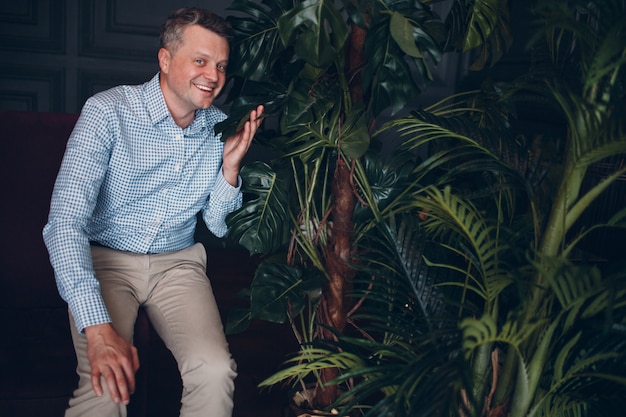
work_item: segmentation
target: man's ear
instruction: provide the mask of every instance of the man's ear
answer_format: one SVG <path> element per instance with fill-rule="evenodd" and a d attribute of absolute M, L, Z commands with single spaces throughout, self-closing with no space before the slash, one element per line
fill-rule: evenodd
<path fill-rule="evenodd" d="M 166 73 L 168 73 L 171 56 L 170 52 L 166 49 L 165 48 L 161 48 L 158 52 L 158 60 L 161 72 L 168 74 Z"/>

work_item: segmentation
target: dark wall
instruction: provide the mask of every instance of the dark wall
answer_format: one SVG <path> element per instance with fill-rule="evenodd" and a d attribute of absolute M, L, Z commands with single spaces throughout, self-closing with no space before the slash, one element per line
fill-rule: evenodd
<path fill-rule="evenodd" d="M 158 71 L 157 59 L 159 27 L 169 12 L 179 7 L 193 4 L 178 0 L 4 0 L 0 9 L 0 109 L 77 113 L 86 99 L 94 93 L 119 84 L 133 84 L 145 82 Z M 222 14 L 229 0 L 205 0 L 195 4 Z"/>
<path fill-rule="evenodd" d="M 0 9 L 0 109 L 78 113 L 87 98 L 97 92 L 119 84 L 135 84 L 145 82 L 158 71 L 157 59 L 159 27 L 169 12 L 179 7 L 193 5 L 208 8 L 223 16 L 231 0 L 174 0 L 4 0 Z M 417 100 L 421 103 L 433 102 L 454 92 L 459 85 L 471 86 L 474 76 L 466 70 L 468 60 L 457 56 L 448 56 L 434 73 L 433 85 Z M 521 57 L 525 28 L 519 25 L 524 19 L 526 3 L 513 2 L 511 17 L 512 30 L 515 41 L 512 51 L 497 68 L 496 78 L 509 79 L 526 69 L 527 57 Z M 444 3 L 434 5 L 436 12 L 445 14 L 449 6 Z"/>

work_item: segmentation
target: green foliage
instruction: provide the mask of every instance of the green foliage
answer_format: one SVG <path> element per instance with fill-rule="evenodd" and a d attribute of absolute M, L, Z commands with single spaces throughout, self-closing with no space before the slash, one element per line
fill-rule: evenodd
<path fill-rule="evenodd" d="M 618 207 L 604 219 L 587 219 L 584 214 L 626 173 L 626 166 L 608 163 L 626 154 L 625 66 L 626 62 L 626 8 L 623 0 L 554 0 L 535 2 L 536 34 L 531 40 L 533 64 L 528 73 L 509 85 L 485 84 L 480 91 L 461 93 L 400 118 L 394 116 L 426 88 L 443 53 L 474 49 L 474 68 L 493 65 L 510 45 L 506 0 L 456 0 L 443 20 L 431 10 L 431 2 L 414 0 L 335 2 L 326 1 L 236 0 L 230 8 L 240 14 L 230 19 L 236 32 L 232 62 L 231 117 L 217 127 L 225 134 L 237 128 L 249 109 L 263 102 L 276 128 L 263 140 L 278 156 L 269 164 L 251 164 L 241 172 L 246 200 L 241 210 L 228 217 L 229 236 L 264 258 L 245 297 L 250 305 L 232 312 L 227 330 L 240 332 L 253 317 L 291 325 L 300 348 L 284 367 L 261 384 L 268 387 L 286 380 L 294 384 L 315 381 L 322 387 L 341 385 L 346 393 L 335 400 L 342 413 L 358 409 L 368 416 L 593 416 L 619 414 L 626 389 L 626 266 L 617 259 L 600 260 L 582 244 L 594 231 L 625 227 L 626 207 Z M 324 309 L 331 276 L 329 263 L 338 224 L 350 224 L 349 275 L 342 312 L 348 329 L 334 329 Z M 563 129 L 535 137 L 515 117 L 519 106 L 542 104 Z M 341 191 L 351 190 L 357 202 L 346 220 L 333 211 L 343 198 L 336 191 L 339 161 L 350 169 L 349 182 Z M 390 135 L 400 141 L 397 151 L 383 159 L 377 142 Z M 590 174 L 596 163 L 608 167 L 603 177 Z M 385 110 L 392 118 L 381 128 L 376 120 Z M 338 371 L 332 381 L 321 377 L 329 368 Z"/>

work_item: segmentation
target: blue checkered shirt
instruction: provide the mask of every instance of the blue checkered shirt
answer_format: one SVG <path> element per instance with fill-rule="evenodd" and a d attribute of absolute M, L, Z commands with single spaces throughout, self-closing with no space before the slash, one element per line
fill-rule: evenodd
<path fill-rule="evenodd" d="M 116 87 L 96 95 L 87 101 L 70 137 L 53 192 L 48 222 L 42 232 L 48 249 L 60 295 L 66 301 L 80 331 L 88 326 L 111 321 L 102 299 L 91 261 L 90 242 L 95 242 L 118 250 L 139 253 L 157 253 L 185 248 L 192 245 L 197 213 L 201 212 L 207 227 L 217 236 L 222 237 L 227 231 L 225 216 L 241 206 L 242 197 L 239 186 L 233 187 L 223 177 L 221 167 L 223 144 L 214 133 L 214 125 L 227 117 L 215 107 L 196 111 L 195 119 L 189 127 L 182 129 L 175 124 L 166 106 L 157 75 L 144 85 Z"/>

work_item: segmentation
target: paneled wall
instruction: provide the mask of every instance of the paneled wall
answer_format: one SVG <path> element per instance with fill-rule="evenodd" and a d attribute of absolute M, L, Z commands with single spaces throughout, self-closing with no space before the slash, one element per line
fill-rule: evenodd
<path fill-rule="evenodd" d="M 132 84 L 141 83 L 151 78 L 158 71 L 157 59 L 159 27 L 169 11 L 188 4 L 180 0 L 5 0 L 0 7 L 0 109 L 65 112 L 74 113 L 79 112 L 85 100 L 94 93 L 119 84 Z M 220 4 L 230 4 L 226 0 L 206 1 L 197 4 L 222 14 L 225 7 Z"/>
<path fill-rule="evenodd" d="M 97 92 L 116 85 L 141 83 L 151 78 L 158 69 L 157 59 L 159 27 L 169 12 L 179 7 L 195 3 L 182 0 L 3 0 L 0 9 L 0 109 L 78 113 L 87 98 Z M 431 102 L 453 93 L 463 79 L 464 86 L 471 85 L 472 76 L 466 72 L 467 60 L 452 56 L 443 60 L 434 75 L 434 84 L 416 100 L 421 104 Z M 520 47 L 515 48 L 499 66 L 499 78 L 510 78 L 526 66 L 525 60 L 519 58 Z M 196 0 L 195 5 L 208 8 L 223 15 L 231 0 Z M 512 19 L 514 35 L 520 43 L 519 19 Z M 438 12 L 445 15 L 449 5 L 445 2 L 434 5 Z M 513 15 L 526 11 L 515 2 Z"/>

